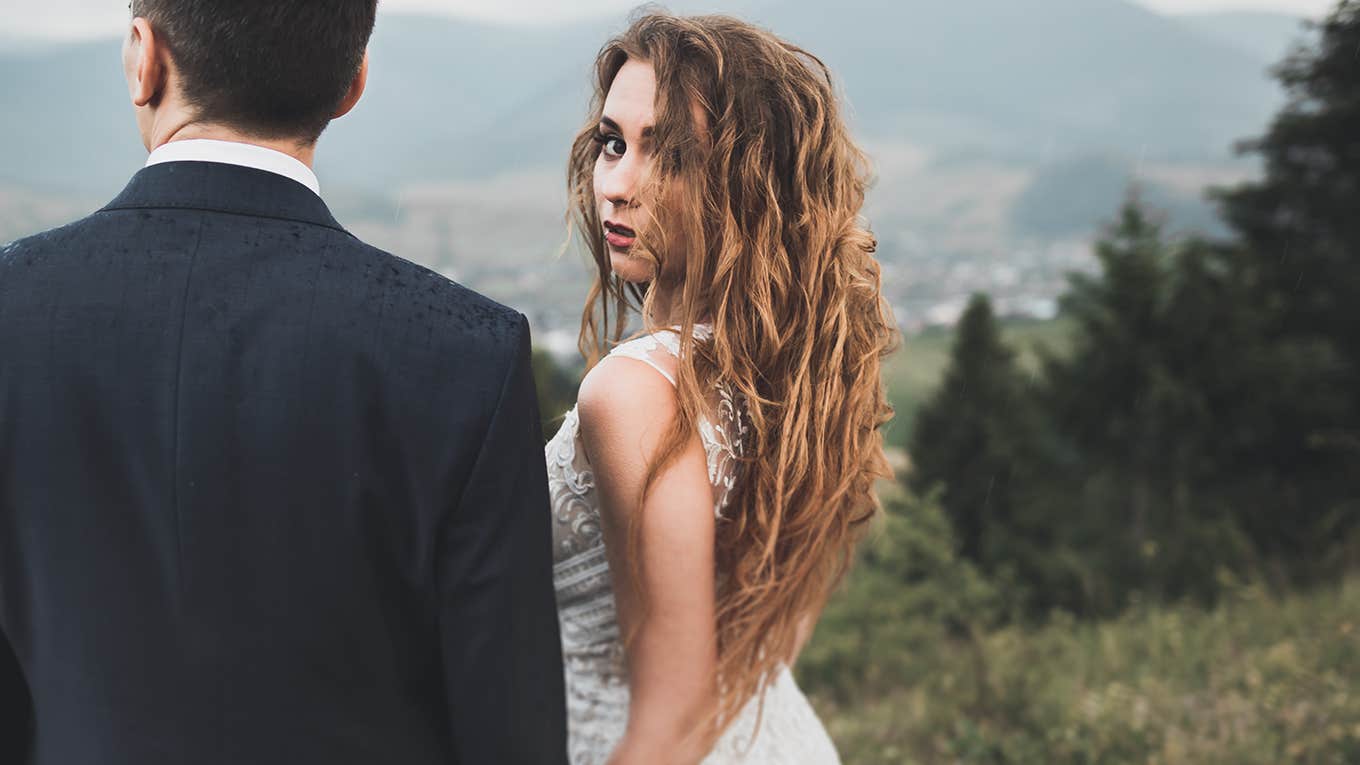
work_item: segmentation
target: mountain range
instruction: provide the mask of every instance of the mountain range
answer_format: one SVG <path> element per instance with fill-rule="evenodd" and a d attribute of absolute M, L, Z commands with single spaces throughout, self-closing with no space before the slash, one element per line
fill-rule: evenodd
<path fill-rule="evenodd" d="M 1205 185 L 1236 182 L 1256 171 L 1253 162 L 1234 157 L 1233 143 L 1262 132 L 1284 99 L 1268 70 L 1305 32 L 1298 18 L 1268 14 L 1159 15 L 1129 0 L 973 0 L 969 3 L 863 0 L 729 0 L 723 8 L 772 30 L 821 57 L 835 74 L 852 128 L 874 159 L 877 176 L 866 211 L 879 238 L 887 288 L 903 316 L 948 316 L 973 290 L 991 290 L 1001 306 L 1047 304 L 1063 289 L 1065 272 L 1090 266 L 1089 238 L 1114 211 L 1131 182 L 1180 229 L 1218 230 L 1214 211 L 1201 197 Z M 317 168 L 328 202 L 344 224 L 369 241 L 452 274 L 513 305 L 539 304 L 550 327 L 574 322 L 584 273 L 575 261 L 551 260 L 562 244 L 563 174 L 567 146 L 587 115 L 592 59 L 604 40 L 626 27 L 624 16 L 562 25 L 508 26 L 452 18 L 381 13 L 372 42 L 369 88 L 356 110 L 329 128 L 318 149 Z M 54 225 L 111 197 L 145 158 L 126 97 L 116 39 L 54 45 L 0 39 L 0 241 Z M 677 11 L 701 10 L 703 3 L 681 1 Z"/>
<path fill-rule="evenodd" d="M 945 154 L 988 156 L 1009 161 L 1039 161 L 1059 155 L 1114 151 L 1153 160 L 1202 161 L 1227 158 L 1233 141 L 1259 130 L 1280 99 L 1265 73 L 1270 49 L 1299 23 L 1286 16 L 1226 14 L 1182 18 L 1158 15 L 1126 0 L 975 0 L 969 3 L 842 1 L 831 6 L 809 0 L 765 1 L 740 5 L 745 14 L 822 57 L 840 79 L 857 132 L 877 142 L 905 142 Z M 555 27 L 500 26 L 457 19 L 386 14 L 374 32 L 370 89 L 357 111 L 333 125 L 321 147 L 320 169 L 344 185 L 376 188 L 560 165 L 566 146 L 585 113 L 592 53 L 625 22 L 613 19 Z M 0 99 L 10 106 L 0 120 L 0 179 L 46 188 L 109 191 L 124 179 L 140 155 L 121 78 L 116 39 L 0 53 Z"/>

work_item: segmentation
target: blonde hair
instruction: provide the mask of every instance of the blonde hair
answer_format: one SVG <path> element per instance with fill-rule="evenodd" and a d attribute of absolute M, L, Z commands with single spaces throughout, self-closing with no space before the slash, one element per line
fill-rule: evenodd
<path fill-rule="evenodd" d="M 634 310 L 647 317 L 653 292 L 613 275 L 593 191 L 598 122 L 612 80 L 628 59 L 651 63 L 657 82 L 651 224 L 639 230 L 632 255 L 652 261 L 660 275 L 668 258 L 683 258 L 683 278 L 672 306 L 683 342 L 676 384 L 681 415 L 650 470 L 647 485 L 682 451 L 716 386 L 727 386 L 744 401 L 749 429 L 736 489 L 716 531 L 719 730 L 759 691 L 794 651 L 802 617 L 818 611 L 849 566 L 855 544 L 877 508 L 873 482 L 890 474 L 879 429 L 891 416 L 880 374 L 881 359 L 896 343 L 894 324 L 882 293 L 874 239 L 859 217 L 869 176 L 867 158 L 852 140 L 840 115 L 830 73 L 817 57 L 743 21 L 723 16 L 680 17 L 651 11 L 599 52 L 591 121 L 575 138 L 567 174 L 574 221 L 599 270 L 583 313 L 579 344 L 590 365 L 623 336 Z M 711 324 L 711 337 L 697 342 L 692 329 L 700 321 Z"/>

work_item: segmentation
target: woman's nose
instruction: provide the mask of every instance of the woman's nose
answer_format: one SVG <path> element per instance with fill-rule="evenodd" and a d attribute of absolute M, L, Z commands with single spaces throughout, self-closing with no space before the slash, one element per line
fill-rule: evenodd
<path fill-rule="evenodd" d="M 636 169 L 626 156 L 614 166 L 607 170 L 601 184 L 601 194 L 616 207 L 625 207 L 631 204 L 635 195 L 637 176 Z"/>

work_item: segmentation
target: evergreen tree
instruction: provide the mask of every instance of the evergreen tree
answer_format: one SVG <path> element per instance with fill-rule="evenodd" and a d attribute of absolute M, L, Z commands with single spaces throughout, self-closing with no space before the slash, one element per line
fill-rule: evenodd
<path fill-rule="evenodd" d="M 917 414 L 909 449 L 913 467 L 908 482 L 918 494 L 925 495 L 937 487 L 962 555 L 989 570 L 1005 556 L 1004 541 L 1014 521 L 1014 480 L 1021 469 L 1028 435 L 1028 404 L 1024 382 L 1011 349 L 1004 344 L 987 296 L 975 295 L 958 325 L 952 357 L 940 389 Z"/>
<path fill-rule="evenodd" d="M 1248 502 L 1247 526 L 1260 548 L 1306 576 L 1316 563 L 1330 564 L 1323 552 L 1333 540 L 1355 533 L 1360 512 L 1360 297 L 1360 1 L 1344 0 L 1319 27 L 1316 46 L 1296 49 L 1275 71 L 1290 97 L 1263 137 L 1242 146 L 1264 159 L 1264 178 L 1218 194 L 1224 215 L 1242 244 L 1234 266 L 1241 274 L 1266 340 L 1255 352 L 1257 413 L 1248 419 L 1254 430 L 1239 442 L 1243 478 L 1253 497 L 1269 497 L 1273 502 Z"/>
<path fill-rule="evenodd" d="M 1060 446 L 1040 473 L 1046 487 L 1039 493 L 1048 504 L 1053 523 L 1061 527 L 1066 546 L 1080 551 L 1084 564 L 1084 599 L 1095 608 L 1118 608 L 1129 590 L 1142 587 L 1162 536 L 1165 506 L 1161 479 L 1168 467 L 1165 452 L 1169 419 L 1163 416 L 1174 395 L 1161 356 L 1166 327 L 1162 319 L 1171 265 L 1159 225 L 1132 199 L 1122 208 L 1119 219 L 1094 248 L 1101 269 L 1094 275 L 1074 274 L 1060 303 L 1062 314 L 1074 325 L 1070 353 L 1045 359 L 1044 408 Z"/>
<path fill-rule="evenodd" d="M 1261 309 L 1269 311 L 1284 332 L 1330 338 L 1348 361 L 1351 375 L 1360 359 L 1360 230 L 1360 53 L 1360 0 L 1343 0 L 1327 20 L 1321 23 L 1316 47 L 1299 47 L 1275 70 L 1290 98 L 1262 138 L 1242 143 L 1240 150 L 1259 155 L 1265 163 L 1265 178 L 1218 194 L 1225 217 L 1246 246 L 1244 264 L 1254 277 Z"/>
<path fill-rule="evenodd" d="M 1195 239 L 1175 245 L 1135 199 L 1129 199 L 1116 222 L 1096 246 L 1099 274 L 1073 276 L 1061 309 L 1074 326 L 1070 353 L 1045 361 L 1044 406 L 1058 447 L 1045 451 L 1035 496 L 1052 523 L 1061 529 L 1061 549 L 1081 559 L 1082 599 L 1085 608 L 1104 611 L 1120 609 L 1132 591 L 1159 597 L 1214 596 L 1220 571 L 1239 571 L 1253 560 L 1232 500 L 1241 460 L 1233 452 L 1235 422 L 1250 409 L 1248 381 L 1256 329 L 1223 249 Z"/>

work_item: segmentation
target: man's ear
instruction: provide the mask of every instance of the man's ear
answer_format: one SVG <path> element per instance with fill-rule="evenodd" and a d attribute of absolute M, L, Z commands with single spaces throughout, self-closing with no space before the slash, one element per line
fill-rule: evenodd
<path fill-rule="evenodd" d="M 131 99 L 136 107 L 154 106 L 165 92 L 168 80 L 168 50 L 145 18 L 140 17 L 133 20 L 129 39 L 124 52 L 124 66 Z"/>
<path fill-rule="evenodd" d="M 369 65 L 369 55 L 366 49 L 360 67 L 348 90 L 333 114 L 331 118 L 336 119 L 343 116 L 353 109 L 360 99 L 365 89 Z"/>

